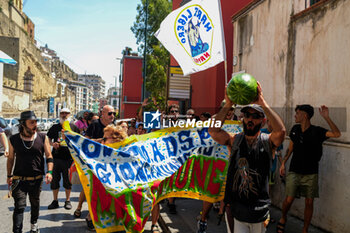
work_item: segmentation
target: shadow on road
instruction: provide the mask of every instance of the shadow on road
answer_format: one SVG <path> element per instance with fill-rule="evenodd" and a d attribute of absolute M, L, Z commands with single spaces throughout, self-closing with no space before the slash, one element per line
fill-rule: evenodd
<path fill-rule="evenodd" d="M 87 229 L 85 222 L 85 220 L 80 220 L 82 221 L 73 221 L 75 222 L 69 221 L 61 221 L 62 225 L 61 226 L 51 227 L 41 227 L 40 230 L 41 233 L 71 233 L 69 232 L 79 233 L 92 232 Z"/>

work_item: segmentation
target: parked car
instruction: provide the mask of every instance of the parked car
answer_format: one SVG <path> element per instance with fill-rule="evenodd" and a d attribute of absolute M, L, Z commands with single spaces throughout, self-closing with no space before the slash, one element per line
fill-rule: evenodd
<path fill-rule="evenodd" d="M 3 130 L 4 128 L 5 134 L 6 134 L 8 138 L 9 137 L 13 134 L 11 134 L 11 130 L 10 126 L 9 126 L 4 118 L 0 117 L 0 126 Z M 2 144 L 0 142 L 0 155 L 3 155 L 4 153 L 4 148 Z"/>
<path fill-rule="evenodd" d="M 5 119 L 7 123 L 11 129 L 11 134 L 13 135 L 19 133 L 19 123 L 18 119 L 14 118 L 5 118 Z"/>
<path fill-rule="evenodd" d="M 47 131 L 49 128 L 50 123 L 49 123 L 47 118 L 40 118 L 42 119 L 38 119 L 38 123 L 37 126 L 38 124 L 38 129 L 42 131 Z"/>
<path fill-rule="evenodd" d="M 9 137 L 12 135 L 11 132 L 11 128 L 4 118 L 2 117 L 0 117 L 0 126 L 3 130 L 4 129 L 6 135 Z"/>

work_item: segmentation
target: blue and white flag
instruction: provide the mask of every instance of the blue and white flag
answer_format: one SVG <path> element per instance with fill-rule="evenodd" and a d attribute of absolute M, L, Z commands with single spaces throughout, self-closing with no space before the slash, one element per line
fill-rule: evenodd
<path fill-rule="evenodd" d="M 11 65 L 15 65 L 17 62 L 12 58 L 2 51 L 0 49 L 0 63 L 9 64 Z"/>
<path fill-rule="evenodd" d="M 221 11 L 220 0 L 193 0 L 170 13 L 161 24 L 160 29 L 154 34 L 157 38 L 174 57 L 180 65 L 185 75 L 205 70 L 225 60 L 225 45 Z"/>

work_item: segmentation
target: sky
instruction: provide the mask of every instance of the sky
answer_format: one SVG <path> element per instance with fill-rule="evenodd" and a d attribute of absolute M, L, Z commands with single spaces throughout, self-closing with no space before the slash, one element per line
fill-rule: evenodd
<path fill-rule="evenodd" d="M 79 75 L 84 73 L 100 75 L 106 82 L 106 87 L 115 86 L 115 77 L 119 76 L 120 62 L 115 58 L 122 58 L 121 53 L 125 47 L 130 47 L 133 51 L 137 51 L 136 39 L 130 29 L 137 15 L 136 7 L 142 0 L 39 0 L 24 0 L 24 6 L 23 10 L 35 24 L 35 38 L 39 44 L 43 46 L 47 44 L 49 48 L 55 50 L 60 58 Z"/>

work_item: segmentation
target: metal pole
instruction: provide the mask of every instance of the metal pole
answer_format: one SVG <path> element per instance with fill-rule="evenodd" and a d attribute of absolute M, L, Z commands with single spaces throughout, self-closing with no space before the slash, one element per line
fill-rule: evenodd
<path fill-rule="evenodd" d="M 119 82 L 120 87 L 119 88 L 119 98 L 115 98 L 120 102 L 115 104 L 119 105 L 118 106 L 118 110 L 119 118 L 121 118 L 121 92 L 123 79 L 122 78 L 122 64 L 123 58 L 116 58 L 116 60 L 119 60 L 120 64 Z M 117 93 L 115 94 L 118 94 L 117 82 L 117 78 L 115 82 L 116 86 L 115 84 L 116 91 Z"/>
<path fill-rule="evenodd" d="M 112 95 L 113 97 L 113 101 L 117 100 L 116 99 L 117 93 L 117 81 L 118 77 L 116 76 L 114 76 L 115 80 L 115 91 L 114 90 Z M 116 110 L 117 108 L 117 102 L 115 102 L 114 107 Z M 115 96 L 114 94 L 115 93 Z"/>
<path fill-rule="evenodd" d="M 148 0 L 146 0 L 145 19 L 145 24 L 144 35 L 145 39 L 144 46 L 143 65 L 143 81 L 142 85 L 141 102 L 142 100 L 142 103 L 145 98 L 146 90 L 145 86 L 147 70 L 146 56 L 147 44 L 147 34 L 148 16 Z"/>

